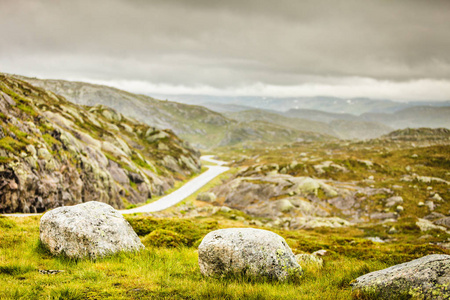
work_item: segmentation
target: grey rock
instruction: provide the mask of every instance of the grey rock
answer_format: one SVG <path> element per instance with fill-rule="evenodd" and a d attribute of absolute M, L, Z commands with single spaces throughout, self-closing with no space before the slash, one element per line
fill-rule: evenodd
<path fill-rule="evenodd" d="M 318 250 L 312 253 L 313 255 L 320 256 L 325 256 L 329 254 L 327 250 L 323 249 L 319 250 Z"/>
<path fill-rule="evenodd" d="M 374 213 L 370 215 L 370 216 L 371 219 L 380 220 L 395 219 L 399 216 L 395 213 Z"/>
<path fill-rule="evenodd" d="M 433 224 L 431 221 L 419 218 L 416 224 L 420 229 L 423 232 L 431 230 L 439 230 L 446 231 L 446 229 L 445 227 Z"/>
<path fill-rule="evenodd" d="M 436 212 L 431 212 L 430 214 L 424 217 L 424 219 L 432 221 L 446 217 L 444 216 L 446 215 Z"/>
<path fill-rule="evenodd" d="M 297 217 L 292 220 L 290 224 L 291 229 L 309 229 L 313 228 L 324 227 L 339 228 L 349 226 L 352 224 L 345 220 L 338 217 L 331 217 L 327 218 L 321 217 Z"/>
<path fill-rule="evenodd" d="M 353 290 L 360 290 L 363 292 L 369 293 L 379 299 L 398 299 L 398 297 L 420 299 L 448 299 L 450 296 L 450 255 L 435 255 L 430 255 L 405 263 L 394 266 L 380 271 L 372 272 L 357 278 L 352 284 Z"/>
<path fill-rule="evenodd" d="M 291 211 L 294 207 L 292 203 L 288 200 L 286 199 L 276 200 L 276 207 L 279 211 L 283 212 L 287 212 Z"/>
<path fill-rule="evenodd" d="M 426 201 L 424 205 L 429 208 L 430 211 L 433 211 L 436 207 L 436 206 L 433 201 Z"/>
<path fill-rule="evenodd" d="M 398 204 L 403 203 L 403 198 L 400 196 L 393 196 L 395 197 L 391 197 L 387 199 L 386 198 L 386 202 L 385 206 L 388 207 L 392 207 Z"/>
<path fill-rule="evenodd" d="M 445 200 L 437 193 L 435 193 L 432 198 L 434 200 L 439 202 L 443 202 Z"/>
<path fill-rule="evenodd" d="M 139 238 L 130 225 L 119 212 L 109 205 L 99 202 L 93 201 L 69 207 L 59 207 L 44 214 L 40 221 L 40 240 L 50 251 L 53 255 L 64 255 L 73 258 L 89 258 L 93 259 L 123 251 L 136 251 L 144 248 Z"/>
<path fill-rule="evenodd" d="M 230 208 L 226 206 L 222 206 L 220 209 L 221 212 L 227 213 L 231 211 L 231 208 Z"/>
<path fill-rule="evenodd" d="M 216 195 L 214 193 L 208 192 L 203 192 L 205 193 L 200 193 L 196 198 L 197 200 L 207 202 L 214 202 L 216 199 Z"/>
<path fill-rule="evenodd" d="M 302 270 L 290 248 L 282 237 L 270 231 L 248 228 L 234 228 L 230 229 L 222 229 L 211 232 L 205 236 L 198 248 L 199 262 L 201 273 L 206 276 L 210 276 L 226 274 L 243 274 L 249 276 L 259 277 L 261 276 L 282 281 L 295 274 L 301 274 Z"/>
<path fill-rule="evenodd" d="M 446 228 L 450 229 L 450 217 L 444 217 L 446 218 L 439 219 L 433 222 L 434 224 L 446 227 Z"/>
<path fill-rule="evenodd" d="M 371 241 L 375 243 L 384 243 L 386 242 L 379 237 L 367 237 L 366 239 Z"/>

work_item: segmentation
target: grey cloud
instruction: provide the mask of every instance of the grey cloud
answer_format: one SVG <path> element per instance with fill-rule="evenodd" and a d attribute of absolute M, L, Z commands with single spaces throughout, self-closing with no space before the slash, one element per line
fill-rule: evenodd
<path fill-rule="evenodd" d="M 7 30 L 0 30 L 0 71 L 43 74 L 50 76 L 73 77 L 82 74 L 85 78 L 144 80 L 159 83 L 192 85 L 201 84 L 217 87 L 237 86 L 259 82 L 278 85 L 292 85 L 343 77 L 365 77 L 381 80 L 406 81 L 424 78 L 450 80 L 450 1 L 400 1 L 320 0 L 308 1 L 284 0 L 274 1 L 258 0 L 242 1 L 126 0 L 60 0 L 0 0 L 0 27 Z"/>

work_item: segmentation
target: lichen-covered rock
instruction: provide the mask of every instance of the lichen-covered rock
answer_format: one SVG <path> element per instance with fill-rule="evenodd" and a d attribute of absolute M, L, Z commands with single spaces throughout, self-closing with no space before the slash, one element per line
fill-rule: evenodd
<path fill-rule="evenodd" d="M 216 195 L 214 193 L 208 192 L 204 192 L 199 194 L 198 195 L 196 198 L 197 200 L 207 202 L 214 202 L 216 199 Z"/>
<path fill-rule="evenodd" d="M 293 275 L 301 274 L 302 270 L 290 248 L 282 237 L 270 231 L 248 228 L 233 228 L 231 229 L 222 229 L 211 232 L 205 236 L 198 248 L 199 262 L 201 273 L 206 276 L 210 276 L 228 274 L 242 274 L 255 277 L 266 277 L 283 281 Z"/>
<path fill-rule="evenodd" d="M 446 227 L 446 228 L 450 229 L 450 217 L 445 217 L 440 219 L 439 219 L 433 222 L 433 223 L 437 225 Z"/>
<path fill-rule="evenodd" d="M 93 259 L 123 251 L 136 251 L 144 248 L 139 238 L 130 225 L 119 212 L 109 205 L 99 202 L 93 201 L 69 207 L 60 207 L 45 213 L 40 220 L 40 240 L 50 251 L 53 255 L 64 255 L 73 258 L 89 258 Z"/>
<path fill-rule="evenodd" d="M 445 227 L 433 224 L 431 221 L 424 219 L 419 218 L 416 224 L 420 229 L 423 232 L 431 230 L 439 230 L 446 231 L 446 229 Z"/>
<path fill-rule="evenodd" d="M 308 229 L 322 227 L 338 228 L 345 227 L 352 225 L 352 223 L 338 217 L 300 217 L 294 218 L 291 222 L 290 227 L 293 229 Z"/>
<path fill-rule="evenodd" d="M 353 290 L 361 291 L 363 293 L 368 293 L 378 299 L 396 299 L 400 297 L 419 299 L 450 299 L 450 255 L 430 255 L 405 263 L 393 266 L 389 268 L 367 274 L 357 278 L 352 284 Z"/>

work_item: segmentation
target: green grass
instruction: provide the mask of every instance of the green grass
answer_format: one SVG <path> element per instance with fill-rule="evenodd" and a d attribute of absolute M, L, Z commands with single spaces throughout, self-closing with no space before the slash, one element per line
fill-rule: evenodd
<path fill-rule="evenodd" d="M 0 148 L 6 149 L 5 150 L 15 154 L 19 153 L 21 150 L 25 149 L 25 144 L 21 142 L 16 140 L 9 136 L 0 139 Z"/>
<path fill-rule="evenodd" d="M 239 276 L 218 278 L 208 278 L 201 275 L 199 268 L 195 241 L 202 238 L 207 232 L 224 226 L 224 219 L 208 219 L 202 218 L 189 220 L 171 219 L 157 219 L 145 217 L 128 217 L 135 230 L 139 233 L 147 248 L 139 253 L 122 253 L 99 260 L 73 260 L 51 256 L 38 242 L 39 232 L 39 217 L 13 218 L 0 218 L 0 299 L 350 299 L 352 295 L 350 282 L 361 275 L 427 254 L 446 252 L 436 247 L 402 244 L 380 245 L 355 237 L 362 232 L 357 229 L 346 230 L 286 231 L 276 231 L 285 238 L 295 253 L 311 251 L 320 248 L 328 249 L 331 254 L 325 258 L 324 269 L 305 266 L 302 278 L 282 283 L 270 281 L 263 278 L 251 279 Z M 64 270 L 64 272 L 53 275 L 40 274 L 37 270 Z M 390 260 L 386 258 L 395 253 L 401 254 Z M 191 243 L 186 243 L 184 239 L 190 239 Z"/>

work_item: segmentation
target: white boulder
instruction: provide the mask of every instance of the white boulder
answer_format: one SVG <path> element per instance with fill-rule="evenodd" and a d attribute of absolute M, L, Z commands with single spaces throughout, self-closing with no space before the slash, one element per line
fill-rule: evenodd
<path fill-rule="evenodd" d="M 60 207 L 47 212 L 42 217 L 40 221 L 40 240 L 50 251 L 53 255 L 65 255 L 72 258 L 83 258 L 88 257 L 92 259 L 116 253 L 122 251 L 135 251 L 145 248 L 139 238 L 130 225 L 119 212 L 109 205 L 101 202 L 94 201 L 68 207 Z"/>
<path fill-rule="evenodd" d="M 210 276 L 226 274 L 242 274 L 253 277 L 257 277 L 261 276 L 282 281 L 287 279 L 290 275 L 301 274 L 302 270 L 290 248 L 282 237 L 270 231 L 250 228 L 233 228 L 218 230 L 211 232 L 205 236 L 198 248 L 199 262 L 201 273 L 206 276 Z"/>

